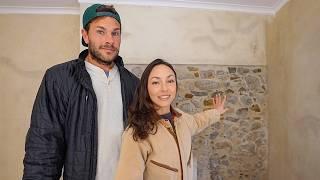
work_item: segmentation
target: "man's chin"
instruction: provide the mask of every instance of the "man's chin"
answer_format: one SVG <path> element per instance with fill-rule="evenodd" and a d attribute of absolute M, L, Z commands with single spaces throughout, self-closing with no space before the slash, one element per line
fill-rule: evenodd
<path fill-rule="evenodd" d="M 112 59 L 106 59 L 101 62 L 104 64 L 109 65 L 113 64 L 115 59 L 114 58 Z"/>
<path fill-rule="evenodd" d="M 103 57 L 105 61 L 109 61 L 112 62 L 116 59 L 117 55 L 116 53 L 108 53 L 107 55 L 106 53 L 104 57 Z"/>
<path fill-rule="evenodd" d="M 108 65 L 112 65 L 114 63 L 115 59 L 116 58 L 107 57 L 109 58 L 103 57 L 103 59 L 101 58 L 95 58 L 95 59 L 99 64 Z"/>
<path fill-rule="evenodd" d="M 117 57 L 118 55 L 117 51 L 113 51 L 109 53 L 107 53 L 104 51 L 95 51 L 95 49 L 89 49 L 89 53 L 91 54 L 92 58 L 93 59 L 98 63 L 104 65 L 112 65 Z"/>

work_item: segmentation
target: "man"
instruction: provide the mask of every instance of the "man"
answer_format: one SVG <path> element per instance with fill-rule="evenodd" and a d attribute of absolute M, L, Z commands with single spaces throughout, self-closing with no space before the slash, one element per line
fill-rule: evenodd
<path fill-rule="evenodd" d="M 139 79 L 124 68 L 122 58 L 118 55 L 121 39 L 121 23 L 120 16 L 113 7 L 99 4 L 94 4 L 86 9 L 83 15 L 82 43 L 89 48 L 81 52 L 78 59 L 54 66 L 46 71 L 35 101 L 31 118 L 31 124 L 26 139 L 23 180 L 59 180 L 63 168 L 63 180 L 112 180 L 118 158 L 122 132 L 127 124 L 127 110 L 134 94 Z"/>

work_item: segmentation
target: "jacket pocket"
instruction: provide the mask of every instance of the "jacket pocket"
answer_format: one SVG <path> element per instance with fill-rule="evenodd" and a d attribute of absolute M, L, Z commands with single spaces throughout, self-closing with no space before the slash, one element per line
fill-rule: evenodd
<path fill-rule="evenodd" d="M 153 160 L 150 160 L 151 163 L 158 166 L 171 171 L 178 172 L 178 169 L 176 168 L 171 167 L 167 165 L 157 162 Z"/>

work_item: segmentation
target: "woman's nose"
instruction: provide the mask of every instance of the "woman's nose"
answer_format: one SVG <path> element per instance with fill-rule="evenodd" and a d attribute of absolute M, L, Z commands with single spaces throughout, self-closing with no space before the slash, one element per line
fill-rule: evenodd
<path fill-rule="evenodd" d="M 161 89 L 162 91 L 166 91 L 168 88 L 166 83 L 162 83 L 161 85 Z"/>

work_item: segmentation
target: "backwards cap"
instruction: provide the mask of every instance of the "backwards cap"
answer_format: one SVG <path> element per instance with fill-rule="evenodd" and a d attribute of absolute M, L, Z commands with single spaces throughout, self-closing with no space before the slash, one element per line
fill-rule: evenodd
<path fill-rule="evenodd" d="M 83 22 L 83 28 L 85 28 L 91 21 L 97 17 L 105 16 L 114 18 L 114 19 L 118 21 L 121 27 L 121 21 L 120 16 L 117 12 L 113 7 L 111 8 L 99 10 L 100 6 L 106 6 L 102 4 L 94 4 L 90 6 L 85 10 L 85 11 L 83 15 L 82 24 Z M 82 37 L 82 39 L 82 44 L 87 47 L 88 46 L 84 41 Z"/>

